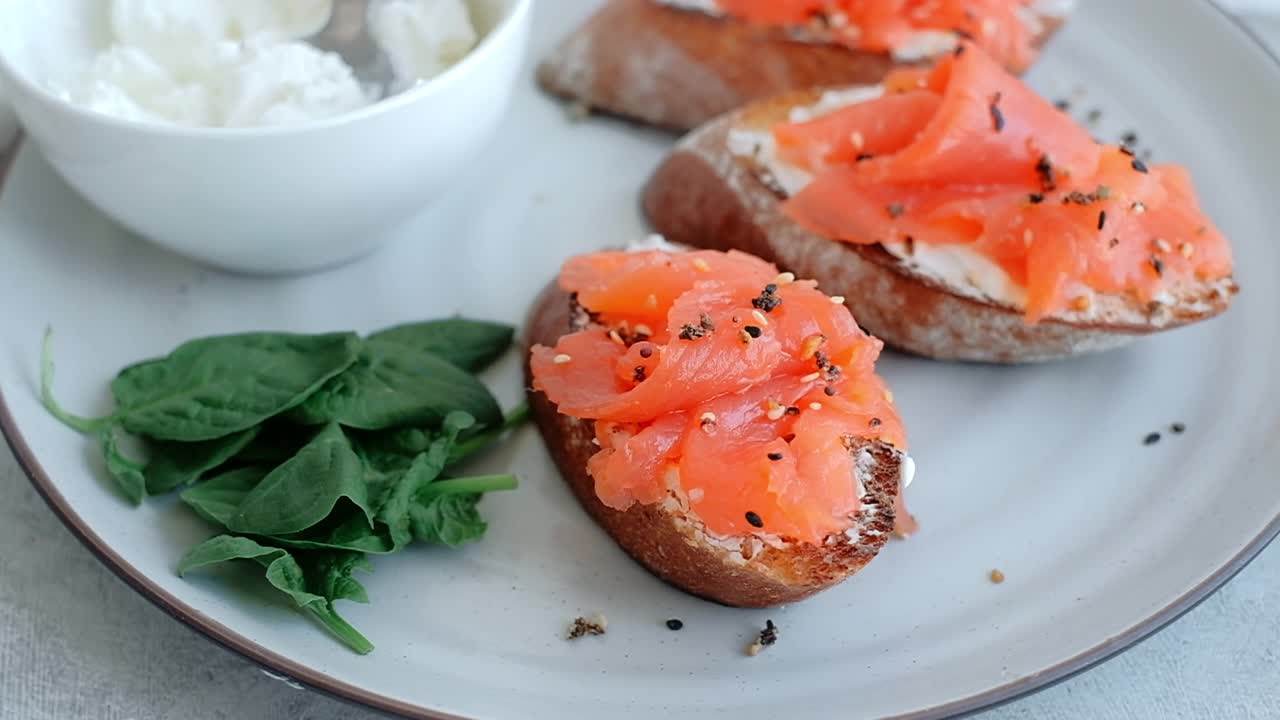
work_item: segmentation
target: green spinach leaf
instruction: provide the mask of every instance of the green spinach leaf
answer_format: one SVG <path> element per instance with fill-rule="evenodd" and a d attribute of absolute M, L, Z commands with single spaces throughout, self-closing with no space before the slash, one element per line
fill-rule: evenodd
<path fill-rule="evenodd" d="M 391 537 L 396 547 L 403 547 L 413 541 L 408 510 L 416 495 L 424 488 L 439 478 L 447 462 L 449 453 L 459 433 L 473 426 L 475 419 L 466 413 L 454 412 L 446 416 L 443 428 L 443 436 L 434 440 L 427 451 L 418 455 L 407 470 L 400 476 L 391 489 L 385 502 L 378 511 L 378 518 L 390 528 Z"/>
<path fill-rule="evenodd" d="M 339 425 L 331 422 L 291 459 L 270 472 L 245 498 L 226 526 L 235 533 L 258 535 L 285 535 L 304 531 L 326 519 L 342 499 L 346 498 L 362 511 L 371 526 L 374 520 L 372 511 L 368 506 L 363 464 L 354 451 Z"/>
<path fill-rule="evenodd" d="M 260 425 L 247 430 L 220 438 L 190 443 L 178 443 L 170 441 L 154 441 L 151 445 L 151 460 L 145 468 L 146 486 L 148 493 L 153 496 L 167 493 L 179 487 L 193 483 L 206 473 L 217 468 L 232 459 L 254 440 L 259 433 Z"/>
<path fill-rule="evenodd" d="M 489 366 L 504 354 L 511 345 L 515 328 L 502 324 L 454 317 L 446 319 L 396 326 L 371 335 L 367 340 L 372 344 L 392 343 L 431 353 L 467 371 L 477 372 Z"/>
<path fill-rule="evenodd" d="M 99 432 L 99 436 L 107 469 L 121 491 L 128 500 L 135 505 L 140 505 L 146 494 L 146 484 L 142 464 L 125 457 L 120 451 L 117 444 L 115 428 L 109 427 Z"/>
<path fill-rule="evenodd" d="M 114 422 L 112 417 L 88 418 L 76 415 L 65 410 L 58 402 L 53 393 L 55 366 L 52 355 L 52 328 L 46 328 L 42 344 L 40 375 L 40 395 L 43 406 L 53 417 L 71 429 L 87 434 L 99 434 L 113 429 Z"/>
<path fill-rule="evenodd" d="M 397 549 L 386 527 L 377 522 L 371 527 L 364 515 L 358 512 L 353 512 L 330 529 L 311 530 L 301 534 L 282 536 L 273 536 L 270 540 L 284 546 L 298 549 L 344 551 L 372 554 L 389 554 Z"/>
<path fill-rule="evenodd" d="M 241 432 L 295 406 L 354 363 L 359 353 L 360 339 L 352 333 L 302 335 L 279 333 L 254 333 L 203 338 L 183 344 L 166 357 L 137 364 L 123 370 L 110 386 L 118 407 L 114 415 L 128 432 L 156 439 L 191 442 L 214 439 Z"/>
<path fill-rule="evenodd" d="M 315 428 L 300 426 L 295 423 L 276 418 L 268 421 L 259 426 L 259 431 L 254 439 L 233 457 L 233 461 L 242 464 L 268 465 L 274 467 L 292 457 L 314 437 Z"/>
<path fill-rule="evenodd" d="M 451 450 L 447 464 L 452 465 L 463 461 L 489 447 L 504 435 L 517 428 L 528 420 L 530 416 L 530 409 L 527 403 L 522 403 L 507 414 L 502 424 L 491 428 L 485 428 L 478 432 L 455 444 Z"/>
<path fill-rule="evenodd" d="M 309 591 L 306 577 L 297 560 L 287 551 L 262 545 L 247 538 L 222 535 L 210 539 L 191 549 L 179 564 L 177 573 L 181 576 L 192 570 L 233 560 L 253 560 L 266 569 L 266 579 L 277 589 L 289 596 L 299 609 L 316 620 L 336 637 L 358 653 L 365 654 L 373 650 L 373 645 L 339 615 L 333 607 L 332 599 Z M 350 586 L 344 586 L 345 592 L 352 593 Z"/>
<path fill-rule="evenodd" d="M 502 415 L 500 407 L 486 387 L 471 374 L 430 353 L 391 343 L 368 343 L 356 363 L 328 383 L 289 414 L 292 419 L 305 424 L 336 422 L 348 427 L 366 430 L 378 430 L 409 425 L 437 427 L 450 410 L 466 411 L 485 424 L 500 424 Z"/>
<path fill-rule="evenodd" d="M 476 506 L 482 496 L 478 494 L 454 494 L 439 496 L 420 502 L 415 502 L 410 508 L 409 513 L 412 532 L 415 539 L 428 544 L 441 544 L 453 547 L 479 538 L 487 531 L 487 524 L 481 517 Z"/>
<path fill-rule="evenodd" d="M 184 490 L 180 495 L 181 500 L 207 521 L 224 528 L 228 526 L 244 500 L 262 481 L 271 470 L 264 466 L 248 466 L 223 473 Z"/>
<path fill-rule="evenodd" d="M 304 565 L 310 591 L 323 597 L 331 602 L 342 599 L 360 603 L 368 603 L 367 592 L 361 583 L 352 577 L 356 570 L 371 572 L 372 566 L 366 556 L 357 552 L 325 552 L 306 554 L 301 561 Z"/>

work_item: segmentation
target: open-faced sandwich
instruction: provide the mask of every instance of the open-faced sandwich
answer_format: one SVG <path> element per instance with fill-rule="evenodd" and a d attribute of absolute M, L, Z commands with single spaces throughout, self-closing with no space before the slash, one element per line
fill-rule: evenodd
<path fill-rule="evenodd" d="M 747 103 L 789 91 L 827 85 L 878 84 L 893 68 L 927 62 L 954 50 L 965 37 L 988 50 L 1013 72 L 1021 72 L 1032 64 L 1040 48 L 1059 26 L 1075 0 L 610 0 L 559 46 L 540 68 L 539 78 L 545 89 L 593 108 L 673 129 L 686 130 Z"/>
<path fill-rule="evenodd" d="M 764 607 L 798 600 L 844 580 L 869 562 L 909 517 L 900 507 L 901 488 L 909 482 L 915 466 L 905 454 L 904 431 L 889 390 L 873 369 L 882 343 L 861 330 L 842 302 L 756 258 L 739 252 L 652 250 L 598 253 L 569 259 L 558 280 L 538 301 L 528 323 L 530 395 L 534 418 L 561 472 L 584 507 L 624 550 L 659 577 L 693 594 L 733 606 Z"/>
<path fill-rule="evenodd" d="M 750 106 L 712 122 L 683 139 L 648 184 L 643 204 L 654 227 L 674 243 L 750 252 L 845 296 L 862 326 L 892 346 L 933 358 L 1004 362 L 1036 361 L 1114 347 L 1142 335 L 1205 319 L 1223 312 L 1236 292 L 1229 244 L 1200 209 L 1188 173 L 1180 166 L 1148 164 L 1125 146 L 1106 146 L 1000 66 L 977 46 L 965 43 L 931 69 L 895 71 L 881 85 L 840 90 L 798 92 Z"/>

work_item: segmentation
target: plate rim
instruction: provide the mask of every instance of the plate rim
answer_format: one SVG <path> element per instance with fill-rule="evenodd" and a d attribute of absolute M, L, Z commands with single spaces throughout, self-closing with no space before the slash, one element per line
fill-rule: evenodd
<path fill-rule="evenodd" d="M 0 433 L 29 482 L 66 529 L 100 562 L 142 597 L 189 629 L 258 666 L 263 672 L 302 684 L 310 690 L 355 705 L 416 720 L 475 720 L 415 705 L 348 683 L 277 653 L 195 609 L 159 586 L 112 548 L 75 512 L 39 461 L 20 430 L 4 393 L 0 388 Z M 966 715 L 1000 706 L 1048 688 L 1102 664 L 1160 632 L 1221 589 L 1280 535 L 1279 514 L 1222 566 L 1173 601 L 1123 631 L 1041 671 L 956 700 L 895 716 L 884 720 L 936 720 Z M 1280 57 L 1246 24 L 1214 0 L 1202 0 L 1279 69 Z M 6 149 L 0 149 L 0 193 L 4 189 L 18 154 L 27 144 L 21 132 Z"/>

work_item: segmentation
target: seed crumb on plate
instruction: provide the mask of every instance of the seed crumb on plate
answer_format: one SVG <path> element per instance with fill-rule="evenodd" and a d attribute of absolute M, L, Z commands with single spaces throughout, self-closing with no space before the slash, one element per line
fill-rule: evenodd
<path fill-rule="evenodd" d="M 589 619 L 584 617 L 577 617 L 569 627 L 566 638 L 568 640 L 575 640 L 588 635 L 605 635 L 607 628 L 607 620 L 603 614 L 598 614 Z"/>
<path fill-rule="evenodd" d="M 758 636 L 746 650 L 746 654 L 750 656 L 757 656 L 763 649 L 776 643 L 779 633 L 779 629 L 772 620 L 766 620 L 766 627 L 759 632 Z"/>
<path fill-rule="evenodd" d="M 1004 582 L 1006 578 L 1005 574 L 1000 569 L 993 569 L 990 573 L 990 581 L 995 584 L 1000 584 Z"/>

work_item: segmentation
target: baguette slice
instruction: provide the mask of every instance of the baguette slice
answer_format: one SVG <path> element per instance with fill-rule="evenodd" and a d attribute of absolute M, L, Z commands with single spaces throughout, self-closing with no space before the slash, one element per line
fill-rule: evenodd
<path fill-rule="evenodd" d="M 622 549 L 648 570 L 675 587 L 708 600 L 736 607 L 767 607 L 795 602 L 843 581 L 874 558 L 894 531 L 894 505 L 903 481 L 906 456 L 887 443 L 849 438 L 847 444 L 857 460 L 865 493 L 852 528 L 845 533 L 830 536 L 822 546 L 754 536 L 722 536 L 711 533 L 689 509 L 687 501 L 674 489 L 662 504 L 634 505 L 624 512 L 613 509 L 600 502 L 586 463 L 597 450 L 593 422 L 560 414 L 543 393 L 530 390 L 529 397 L 533 417 L 561 473 L 582 506 Z M 530 313 L 526 332 L 529 348 L 537 344 L 553 346 L 561 336 L 582 328 L 572 320 L 570 296 L 553 285 L 540 296 Z M 533 382 L 526 362 L 528 385 Z"/>
<path fill-rule="evenodd" d="M 781 213 L 782 198 L 766 169 L 752 159 L 730 152 L 731 131 L 765 132 L 789 117 L 792 108 L 813 106 L 822 93 L 816 89 L 782 95 L 722 116 L 683 138 L 652 177 L 643 193 L 643 207 L 654 229 L 672 242 L 720 250 L 735 249 L 754 254 L 802 277 L 816 279 L 826 293 L 843 295 L 861 326 L 897 349 L 936 359 L 1004 363 L 1021 363 L 1056 359 L 1120 347 L 1141 336 L 1213 317 L 1225 311 L 1238 288 L 1230 278 L 1172 288 L 1172 302 L 1147 305 L 1123 296 L 1097 296 L 1089 309 L 1058 314 L 1031 326 L 1024 322 L 1022 310 L 976 294 L 971 288 L 947 285 L 876 245 L 857 245 L 825 239 L 807 231 Z"/>
<path fill-rule="evenodd" d="M 687 131 L 731 109 L 788 91 L 818 86 L 875 84 L 899 64 L 888 54 L 855 50 L 815 38 L 797 39 L 795 33 L 750 25 L 742 21 L 664 5 L 654 0 L 610 0 L 567 38 L 541 63 L 537 77 L 545 90 L 595 109 L 677 131 Z M 1036 44 L 1042 47 L 1062 23 L 1061 17 L 1042 17 Z"/>

